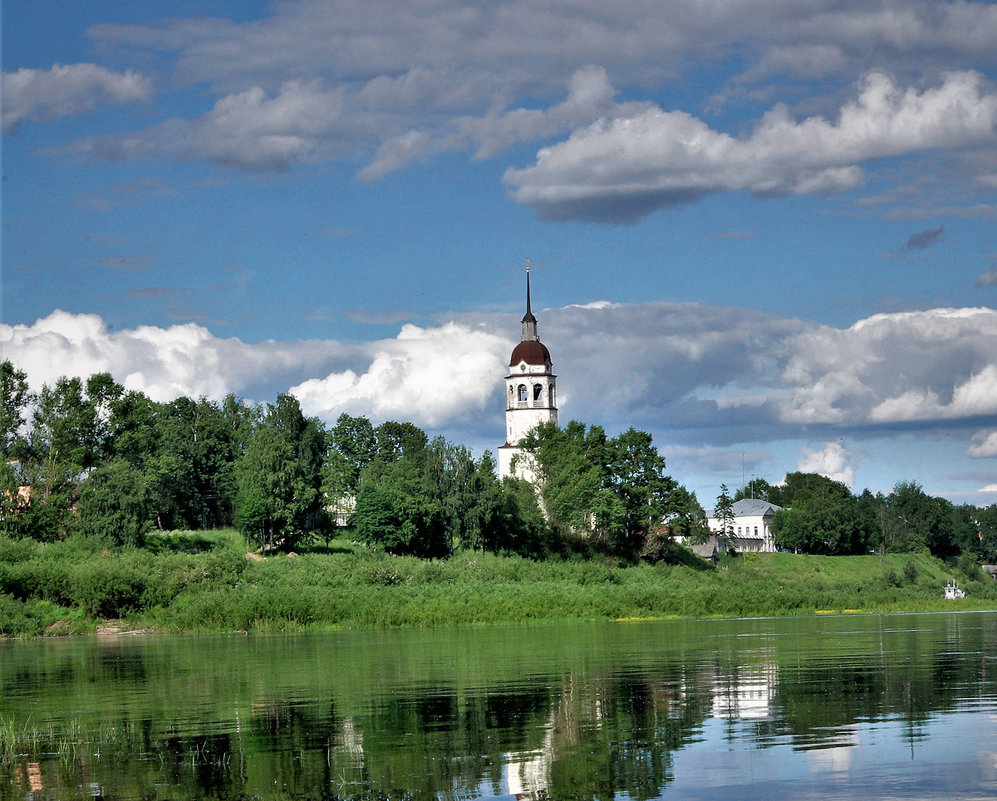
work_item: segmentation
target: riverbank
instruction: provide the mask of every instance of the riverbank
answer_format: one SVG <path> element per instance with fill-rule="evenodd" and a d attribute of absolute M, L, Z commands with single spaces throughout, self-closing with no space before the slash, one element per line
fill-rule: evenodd
<path fill-rule="evenodd" d="M 50 544 L 0 540 L 0 636 L 33 636 L 139 630 L 174 632 L 221 631 L 294 631 L 310 628 L 373 628 L 483 625 L 578 618 L 627 619 L 779 616 L 858 612 L 919 612 L 997 608 L 997 583 L 980 573 L 977 580 L 925 554 L 892 554 L 851 557 L 825 557 L 785 554 L 750 554 L 723 561 L 716 569 L 694 563 L 620 566 L 599 559 L 534 561 L 479 553 L 463 553 L 446 560 L 423 560 L 372 552 L 343 540 L 315 553 L 249 558 L 233 531 L 207 537 L 189 534 L 163 538 L 146 549 L 108 549 L 82 539 Z M 942 587 L 954 577 L 968 592 L 965 600 L 944 601 Z"/>

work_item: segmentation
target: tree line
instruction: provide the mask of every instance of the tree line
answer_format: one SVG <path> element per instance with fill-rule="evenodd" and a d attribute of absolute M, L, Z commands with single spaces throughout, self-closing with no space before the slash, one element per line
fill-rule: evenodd
<path fill-rule="evenodd" d="M 780 484 L 774 485 L 763 479 L 754 479 L 735 493 L 732 502 L 745 498 L 757 498 L 782 507 L 773 517 L 771 528 L 776 546 L 782 549 L 805 553 L 831 555 L 862 554 L 872 552 L 902 552 L 927 551 L 937 557 L 950 561 L 965 555 L 976 561 L 997 562 L 997 505 L 981 508 L 968 504 L 956 505 L 947 499 L 928 495 L 917 482 L 899 481 L 889 494 L 873 493 L 867 489 L 854 495 L 845 484 L 815 473 L 792 472 Z"/>
<path fill-rule="evenodd" d="M 167 403 L 155 402 L 140 391 L 126 389 L 105 372 L 87 378 L 63 377 L 33 393 L 23 372 L 8 361 L 0 363 L 0 450 L 0 533 L 50 542 L 76 534 L 102 538 L 112 543 L 142 546 L 149 531 L 194 530 L 235 526 L 259 549 L 288 551 L 316 541 L 330 542 L 343 522 L 353 526 L 355 538 L 392 553 L 442 558 L 461 549 L 539 556 L 596 549 L 632 560 L 666 558 L 672 531 L 659 525 L 664 516 L 679 521 L 673 530 L 703 525 L 704 513 L 694 497 L 669 476 L 649 434 L 632 429 L 612 439 L 599 427 L 572 422 L 563 430 L 551 425 L 539 427 L 523 446 L 540 479 L 539 489 L 517 478 L 498 479 L 490 452 L 477 458 L 465 447 L 428 434 L 409 422 L 389 421 L 376 425 L 364 417 L 342 414 L 331 428 L 303 413 L 296 398 L 284 393 L 271 402 L 252 406 L 231 395 L 219 402 L 181 397 Z"/>
<path fill-rule="evenodd" d="M 675 537 L 702 541 L 707 533 L 705 513 L 694 495 L 669 476 L 649 433 L 631 429 L 610 438 L 601 427 L 571 421 L 563 429 L 548 422 L 524 439 L 521 456 L 537 476 L 536 486 L 514 478 L 498 479 L 490 452 L 477 458 L 465 447 L 428 434 L 410 422 L 373 422 L 343 413 L 331 427 L 303 414 L 297 399 L 284 393 L 270 403 L 250 405 L 231 395 L 219 402 L 181 397 L 164 404 L 121 386 L 106 372 L 83 379 L 65 376 L 33 393 L 23 372 L 6 360 L 0 366 L 0 534 L 49 541 L 80 533 L 118 544 L 142 545 L 149 531 L 198 530 L 236 526 L 255 548 L 289 551 L 314 542 L 329 543 L 345 523 L 353 528 L 353 537 L 390 553 L 442 558 L 461 549 L 531 556 L 599 551 L 632 561 L 676 559 Z M 833 555 L 926 550 L 941 558 L 997 562 L 997 505 L 979 508 L 927 495 L 916 482 L 900 482 L 890 494 L 852 493 L 846 485 L 817 474 L 794 472 L 777 485 L 756 478 L 730 496 L 724 487 L 716 502 L 719 510 L 742 498 L 760 498 L 781 507 L 770 524 L 778 549 Z"/>

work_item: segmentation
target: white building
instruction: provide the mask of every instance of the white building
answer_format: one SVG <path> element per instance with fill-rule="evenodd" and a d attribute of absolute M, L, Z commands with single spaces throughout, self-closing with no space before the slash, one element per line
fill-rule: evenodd
<path fill-rule="evenodd" d="M 733 527 L 735 549 L 739 552 L 774 552 L 776 548 L 769 526 L 774 514 L 782 508 L 765 500 L 753 499 L 743 499 L 733 503 L 732 509 L 734 514 Z M 708 517 L 708 524 L 711 535 L 721 534 L 722 523 L 715 517 L 714 510 L 710 510 Z"/>
<path fill-rule="evenodd" d="M 509 363 L 509 372 L 506 378 L 506 442 L 498 448 L 499 477 L 514 476 L 534 481 L 534 469 L 518 444 L 532 430 L 542 423 L 549 422 L 557 423 L 556 382 L 549 351 L 539 340 L 537 332 L 537 321 L 531 310 L 529 265 L 527 265 L 526 313 L 522 319 L 522 339 L 512 352 Z M 513 459 L 518 456 L 516 465 L 513 469 Z"/>

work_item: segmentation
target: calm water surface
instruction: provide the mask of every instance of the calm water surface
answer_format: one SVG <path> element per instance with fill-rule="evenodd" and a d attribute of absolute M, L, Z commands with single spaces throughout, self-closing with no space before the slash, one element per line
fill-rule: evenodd
<path fill-rule="evenodd" d="M 0 799 L 498 798 L 563 799 L 988 799 L 997 797 L 997 613 L 701 622 L 589 623 L 450 631 L 401 631 L 270 636 L 90 638 L 0 643 Z"/>

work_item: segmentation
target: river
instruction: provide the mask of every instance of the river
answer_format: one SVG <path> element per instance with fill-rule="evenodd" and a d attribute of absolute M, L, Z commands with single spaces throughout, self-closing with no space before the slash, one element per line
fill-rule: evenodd
<path fill-rule="evenodd" d="M 595 622 L 471 629 L 316 633 L 262 636 L 64 638 L 0 643 L 0 799 L 368 799 L 765 799 L 989 799 L 997 796 L 997 613 L 967 613 L 748 620 Z"/>

